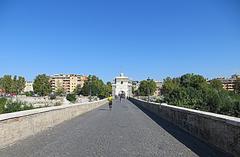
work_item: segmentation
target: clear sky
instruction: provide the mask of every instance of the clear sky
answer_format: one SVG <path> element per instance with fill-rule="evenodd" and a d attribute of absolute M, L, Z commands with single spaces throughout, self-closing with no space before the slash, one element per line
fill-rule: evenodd
<path fill-rule="evenodd" d="M 178 76 L 187 73 L 197 73 L 209 78 L 220 76 L 229 76 L 235 73 L 240 73 L 240 0 L 20 0 L 0 0 L 0 76 L 7 74 L 12 74 L 23 75 L 29 80 L 33 80 L 36 75 L 40 73 L 52 74 L 61 73 L 95 74 L 107 81 L 111 80 L 121 72 L 136 80 L 146 79 L 149 76 L 155 79 L 162 79 L 168 76 Z"/>

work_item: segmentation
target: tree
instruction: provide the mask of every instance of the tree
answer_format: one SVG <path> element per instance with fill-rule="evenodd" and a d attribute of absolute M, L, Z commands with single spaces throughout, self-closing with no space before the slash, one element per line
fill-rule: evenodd
<path fill-rule="evenodd" d="M 95 76 L 93 76 L 89 75 L 87 81 L 85 81 L 83 86 L 81 92 L 82 95 L 87 96 L 92 95 L 92 96 L 96 93 L 94 92 L 93 91 L 93 81 L 96 80 Z"/>
<path fill-rule="evenodd" d="M 144 80 L 140 82 L 140 85 L 138 91 L 139 89 L 139 94 L 142 96 L 148 96 L 148 94 L 151 95 L 153 95 L 156 90 L 157 87 L 155 82 L 153 80 L 147 81 L 148 80 Z"/>
<path fill-rule="evenodd" d="M 221 81 L 217 79 L 214 79 L 210 81 L 210 83 L 211 87 L 217 90 L 222 90 L 223 89 L 223 85 Z"/>
<path fill-rule="evenodd" d="M 63 87 L 61 83 L 58 81 L 57 84 L 56 95 L 61 95 L 65 93 L 63 92 L 65 92 Z"/>
<path fill-rule="evenodd" d="M 25 87 L 26 82 L 24 77 L 20 76 L 19 76 L 17 81 L 16 82 L 17 91 L 16 89 L 17 93 L 17 94 L 21 93 L 21 91 L 22 93 Z"/>
<path fill-rule="evenodd" d="M 92 77 L 90 74 L 87 81 L 85 81 L 84 85 L 81 90 L 81 94 L 85 96 L 89 96 L 89 95 L 93 96 L 97 96 L 101 99 L 106 97 L 110 95 L 108 94 L 111 94 L 112 90 L 111 92 L 111 86 L 109 82 L 108 85 L 105 85 L 103 81 L 97 77 L 93 75 Z"/>
<path fill-rule="evenodd" d="M 64 94 L 65 93 L 63 87 L 59 87 L 58 89 L 57 87 L 56 94 L 58 96 L 60 96 Z"/>
<path fill-rule="evenodd" d="M 67 94 L 66 99 L 71 102 L 74 103 L 76 100 L 77 99 L 75 94 Z"/>
<path fill-rule="evenodd" d="M 112 93 L 112 83 L 111 82 L 107 82 L 106 86 L 106 90 L 107 94 L 106 92 L 107 96 L 110 96 Z"/>
<path fill-rule="evenodd" d="M 234 87 L 235 93 L 240 94 L 240 78 L 238 78 L 235 83 Z"/>
<path fill-rule="evenodd" d="M 236 100 L 234 103 L 232 111 L 233 112 L 233 116 L 238 117 L 240 117 L 240 100 Z"/>
<path fill-rule="evenodd" d="M 11 93 L 17 93 L 18 94 L 17 90 L 18 92 L 17 82 L 18 84 L 17 80 L 17 76 L 16 75 L 12 78 L 14 79 L 10 78 L 12 79 L 11 84 L 11 91 L 10 89 Z"/>
<path fill-rule="evenodd" d="M 49 77 L 44 74 L 40 75 L 38 75 L 35 79 L 33 84 L 33 88 L 35 93 L 41 96 L 45 96 L 50 94 L 52 90 L 51 87 L 49 80 Z"/>
<path fill-rule="evenodd" d="M 163 92 L 164 102 L 168 103 L 168 104 L 186 107 L 196 109 L 217 113 L 222 114 L 234 116 L 239 116 L 240 110 L 239 101 L 240 103 L 240 95 L 224 90 L 223 91 L 222 83 L 218 80 L 212 80 L 209 85 L 206 80 L 203 76 L 191 74 L 187 74 L 180 77 L 171 79 L 172 78 L 168 78 L 164 80 L 163 88 Z"/>
<path fill-rule="evenodd" d="M 220 97 L 217 91 L 218 90 L 213 89 L 209 89 L 208 92 L 208 94 L 206 96 L 207 100 L 206 98 L 206 103 L 205 110 L 208 111 L 213 112 L 217 112 L 218 108 L 219 104 L 220 106 L 221 101 Z"/>
<path fill-rule="evenodd" d="M 203 76 L 191 74 L 186 74 L 180 77 L 180 84 L 185 87 L 187 88 L 188 87 L 192 87 L 197 89 L 201 89 L 202 87 L 207 85 L 207 81 L 206 80 Z"/>
<path fill-rule="evenodd" d="M 81 85 L 77 85 L 76 88 L 75 88 L 73 93 L 77 94 L 75 95 L 80 95 L 81 93 L 82 88 Z"/>
<path fill-rule="evenodd" d="M 14 93 L 18 94 L 22 92 L 25 87 L 25 78 L 20 76 L 18 77 L 15 75 L 12 79 L 12 76 L 10 75 L 4 75 L 3 78 L 0 79 L 0 87 L 4 89 L 5 89 L 6 93 Z"/>
<path fill-rule="evenodd" d="M 179 78 L 176 78 L 172 79 L 169 77 L 167 77 L 164 81 L 162 89 L 162 93 L 165 94 L 169 93 L 174 90 L 174 89 L 179 87 L 180 86 L 180 82 Z"/>
<path fill-rule="evenodd" d="M 0 114 L 4 113 L 4 111 L 7 100 L 6 98 L 0 98 Z"/>
<path fill-rule="evenodd" d="M 1 86 L 5 91 L 7 93 L 11 93 L 12 91 L 12 79 L 11 75 L 4 75 L 2 79 L 1 80 Z"/>

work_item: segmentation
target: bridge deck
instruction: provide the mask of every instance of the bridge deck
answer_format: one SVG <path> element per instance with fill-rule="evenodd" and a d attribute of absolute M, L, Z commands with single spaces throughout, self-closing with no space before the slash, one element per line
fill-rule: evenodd
<path fill-rule="evenodd" d="M 7 148 L 0 150 L 0 156 L 7 157 L 73 157 L 102 156 L 106 157 L 131 156 L 144 156 L 142 157 L 161 156 L 171 157 L 178 156 L 186 157 L 189 156 L 224 156 L 227 154 L 223 154 L 196 139 L 165 121 L 154 116 L 146 112 L 145 113 L 132 103 L 126 100 L 123 102 L 115 101 L 113 104 L 113 110 L 109 111 L 107 106 L 105 106 L 63 123 L 53 128 L 19 142 Z"/>

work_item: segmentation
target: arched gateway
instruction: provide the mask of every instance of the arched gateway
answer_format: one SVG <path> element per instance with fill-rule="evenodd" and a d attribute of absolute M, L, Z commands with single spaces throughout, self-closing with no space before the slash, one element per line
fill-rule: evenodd
<path fill-rule="evenodd" d="M 115 78 L 113 83 L 112 86 L 112 94 L 113 96 L 117 96 L 121 94 L 123 94 L 127 97 L 133 96 L 132 95 L 132 83 L 129 79 L 129 78 L 125 76 L 121 73 L 120 76 L 119 76 Z"/>

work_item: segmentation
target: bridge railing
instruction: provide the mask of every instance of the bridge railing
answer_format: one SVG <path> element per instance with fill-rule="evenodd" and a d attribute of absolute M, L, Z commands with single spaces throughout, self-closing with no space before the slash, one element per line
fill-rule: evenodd
<path fill-rule="evenodd" d="M 24 111 L 5 114 L 1 114 L 0 117 L 0 148 L 2 148 L 14 143 L 19 140 L 21 140 L 29 136 L 34 135 L 39 132 L 59 124 L 67 120 L 69 120 L 77 116 L 92 110 L 101 106 L 107 103 L 107 99 L 103 99 L 103 100 L 93 102 L 77 104 L 51 107 L 36 109 Z"/>
<path fill-rule="evenodd" d="M 190 109 L 164 104 L 154 103 L 134 98 L 129 98 L 131 102 L 144 108 L 152 112 L 158 116 L 174 124 L 201 140 L 235 156 L 240 156 L 240 118 L 233 117 L 207 112 Z"/>

